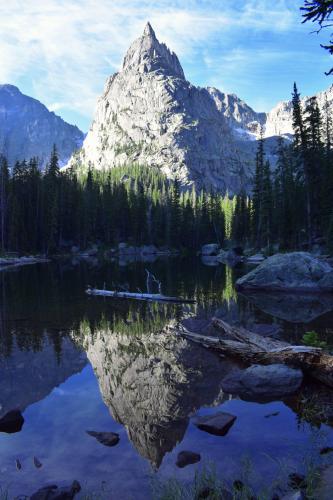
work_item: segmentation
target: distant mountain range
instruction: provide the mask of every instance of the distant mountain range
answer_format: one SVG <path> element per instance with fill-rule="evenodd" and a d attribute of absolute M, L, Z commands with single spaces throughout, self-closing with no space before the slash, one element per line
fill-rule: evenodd
<path fill-rule="evenodd" d="M 60 162 L 63 165 L 67 163 L 73 152 L 81 147 L 85 135 L 75 126 L 68 124 L 61 118 L 49 110 L 39 101 L 21 93 L 17 87 L 8 85 L 0 85 L 0 153 L 6 156 L 11 166 L 18 160 L 29 159 L 35 155 L 39 158 L 41 167 L 44 168 L 50 156 L 53 144 L 57 145 Z"/>
<path fill-rule="evenodd" d="M 99 98 L 94 119 L 86 138 L 78 128 L 68 124 L 37 101 L 22 94 L 17 88 L 10 85 L 0 85 L 0 152 L 6 155 L 11 163 L 18 159 L 38 156 L 44 166 L 48 159 L 53 143 L 57 145 L 61 162 L 76 167 L 86 167 L 90 165 L 97 169 L 108 169 L 115 166 L 133 163 L 158 167 L 170 178 L 178 177 L 184 186 L 194 185 L 224 192 L 237 193 L 243 188 L 249 189 L 253 172 L 255 154 L 261 126 L 266 138 L 266 150 L 271 163 L 275 163 L 276 136 L 284 136 L 288 141 L 292 136 L 292 101 L 281 102 L 268 113 L 257 112 L 234 94 L 228 94 L 211 87 L 205 88 L 196 87 L 187 81 L 177 56 L 158 40 L 149 22 L 145 28 L 142 36 L 133 42 L 125 56 L 121 71 L 110 76 L 107 80 L 103 95 Z M 327 102 L 329 114 L 333 112 L 333 85 L 325 91 L 317 94 L 319 105 L 323 113 Z"/>

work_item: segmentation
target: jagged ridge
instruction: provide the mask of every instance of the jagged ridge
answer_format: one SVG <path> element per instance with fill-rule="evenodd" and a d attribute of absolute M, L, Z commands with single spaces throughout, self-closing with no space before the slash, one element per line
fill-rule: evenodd
<path fill-rule="evenodd" d="M 11 166 L 18 160 L 29 159 L 34 156 L 39 158 L 41 166 L 44 167 L 49 158 L 53 144 L 57 146 L 61 164 L 66 164 L 73 152 L 81 146 L 85 135 L 76 127 L 67 123 L 54 113 L 49 111 L 44 105 L 37 100 L 23 94 L 13 85 L 5 84 L 0 86 L 0 153 L 6 156 Z"/>
<path fill-rule="evenodd" d="M 253 172 L 256 144 L 262 126 L 267 138 L 267 154 L 274 165 L 277 134 L 289 137 L 292 132 L 292 112 L 290 102 L 281 103 L 269 113 L 258 113 L 233 94 L 226 94 L 210 86 L 206 89 L 193 86 L 185 78 L 183 70 L 176 55 L 157 39 L 154 31 L 148 22 L 141 37 L 134 41 L 125 56 L 121 71 L 111 76 L 107 81 L 104 93 L 98 101 L 95 117 L 80 154 L 71 160 L 70 165 L 87 167 L 88 163 L 98 169 L 107 169 L 117 166 L 132 163 L 158 167 L 170 178 L 178 177 L 185 187 L 194 184 L 198 187 L 238 193 L 242 189 L 249 191 Z M 322 110 L 327 93 L 331 112 L 333 108 L 333 92 L 332 87 L 318 99 Z"/>

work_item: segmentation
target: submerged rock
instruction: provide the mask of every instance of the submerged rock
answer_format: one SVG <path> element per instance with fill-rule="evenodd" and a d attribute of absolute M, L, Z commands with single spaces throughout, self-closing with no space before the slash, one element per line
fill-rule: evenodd
<path fill-rule="evenodd" d="M 42 466 L 42 464 L 38 458 L 34 456 L 33 459 L 34 464 L 36 468 L 41 468 Z"/>
<path fill-rule="evenodd" d="M 223 412 L 218 412 L 217 414 L 199 417 L 196 423 L 196 425 L 199 429 L 207 432 L 211 434 L 222 436 L 226 435 L 234 423 L 237 417 L 231 414 Z"/>
<path fill-rule="evenodd" d="M 11 433 L 15 433 L 21 431 L 22 428 L 24 423 L 24 418 L 21 413 L 20 410 L 12 410 L 5 414 L 0 420 L 0 432 Z"/>
<path fill-rule="evenodd" d="M 74 480 L 71 486 L 63 487 L 59 487 L 56 485 L 51 485 L 44 487 L 40 489 L 30 497 L 30 500 L 71 500 L 81 491 L 81 487 L 78 481 Z"/>
<path fill-rule="evenodd" d="M 190 451 L 183 451 L 178 454 L 176 463 L 177 467 L 182 468 L 188 465 L 196 463 L 200 461 L 201 459 L 201 455 L 197 453 Z"/>
<path fill-rule="evenodd" d="M 333 292 L 333 269 L 329 264 L 321 260 L 306 252 L 294 252 L 285 254 L 277 254 L 270 257 L 249 273 L 237 280 L 236 285 L 238 289 L 248 289 L 286 291 L 313 292 Z"/>
<path fill-rule="evenodd" d="M 119 434 L 111 432 L 104 432 L 86 431 L 89 436 L 95 437 L 97 441 L 106 446 L 110 447 L 114 446 L 119 443 L 120 437 L 119 439 Z"/>
<path fill-rule="evenodd" d="M 246 399 L 263 400 L 272 400 L 284 397 L 294 393 L 298 390 L 301 385 L 303 378 L 302 370 L 291 368 L 282 364 L 273 364 L 267 366 L 257 365 L 253 365 L 246 369 L 233 372 L 225 377 L 222 382 L 222 386 L 223 390 L 229 393 L 238 395 Z"/>

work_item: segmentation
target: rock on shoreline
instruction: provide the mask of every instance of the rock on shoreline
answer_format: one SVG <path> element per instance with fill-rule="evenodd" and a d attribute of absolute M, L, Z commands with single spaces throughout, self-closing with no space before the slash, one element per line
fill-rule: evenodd
<path fill-rule="evenodd" d="M 274 255 L 268 258 L 249 273 L 237 280 L 236 287 L 241 290 L 253 290 L 306 292 L 317 293 L 333 292 L 333 268 L 326 262 L 315 257 L 309 253 L 303 252 L 292 252 L 294 253 L 278 254 Z"/>

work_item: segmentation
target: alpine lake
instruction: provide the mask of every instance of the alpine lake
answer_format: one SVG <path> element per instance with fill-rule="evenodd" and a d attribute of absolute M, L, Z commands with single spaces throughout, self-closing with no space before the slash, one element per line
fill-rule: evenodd
<path fill-rule="evenodd" d="M 295 344 L 300 343 L 305 332 L 316 331 L 321 339 L 333 345 L 333 298 L 254 294 L 246 296 L 237 293 L 234 286 L 235 280 L 250 269 L 244 265 L 232 269 L 224 265 L 208 266 L 198 258 L 168 257 L 151 262 L 131 261 L 66 260 L 1 270 L 0 275 L 0 419 L 11 411 L 19 409 L 25 419 L 23 425 L 8 432 L 0 432 L 0 484 L 3 498 L 22 498 L 49 484 L 68 485 L 77 479 L 83 489 L 76 498 L 127 499 L 160 499 L 166 485 L 179 483 L 190 485 L 200 472 L 214 474 L 228 486 L 239 480 L 250 485 L 260 498 L 276 484 L 287 485 L 289 473 L 307 474 L 309 470 L 333 460 L 333 453 L 321 454 L 320 450 L 333 446 L 333 390 L 307 380 L 296 395 L 280 401 L 246 401 L 223 392 L 220 383 L 235 363 L 176 334 L 169 328 L 180 322 L 198 330 L 213 316 Z M 163 294 L 196 299 L 196 304 L 171 304 L 88 296 L 85 292 L 88 285 L 110 289 L 145 290 L 147 268 L 161 281 Z M 219 411 L 228 412 L 237 417 L 226 436 L 216 436 L 199 429 L 195 424 L 198 416 L 214 414 Z M 200 462 L 179 469 L 176 464 L 178 453 L 185 450 L 200 453 Z M 115 446 L 106 446 L 86 431 L 118 433 L 120 440 Z"/>

